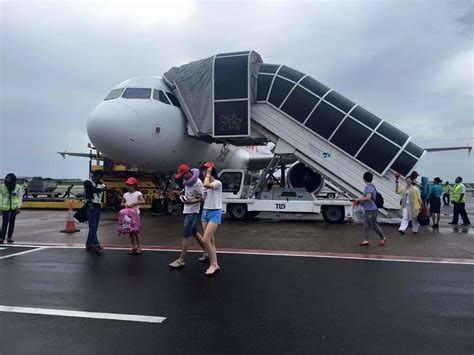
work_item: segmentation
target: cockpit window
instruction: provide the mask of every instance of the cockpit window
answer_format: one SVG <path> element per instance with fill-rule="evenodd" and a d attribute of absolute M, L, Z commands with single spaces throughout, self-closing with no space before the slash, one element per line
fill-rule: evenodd
<path fill-rule="evenodd" d="M 179 102 L 175 95 L 171 93 L 167 93 L 169 92 L 166 93 L 169 99 L 173 105 L 177 107 L 181 107 Z"/>
<path fill-rule="evenodd" d="M 122 98 L 133 99 L 150 99 L 151 93 L 151 89 L 149 88 L 127 88 L 124 93 L 123 92 Z"/>
<path fill-rule="evenodd" d="M 120 89 L 115 89 L 110 92 L 104 100 L 112 100 L 118 98 L 122 93 L 124 89 L 125 88 L 118 88 Z"/>
<path fill-rule="evenodd" d="M 162 102 L 166 104 L 170 105 L 170 102 L 166 96 L 163 91 L 154 89 L 153 96 L 154 99 Z"/>

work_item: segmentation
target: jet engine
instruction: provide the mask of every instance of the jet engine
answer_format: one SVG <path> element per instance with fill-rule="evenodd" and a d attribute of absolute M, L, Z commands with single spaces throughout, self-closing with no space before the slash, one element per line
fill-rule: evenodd
<path fill-rule="evenodd" d="M 313 193 L 317 193 L 323 188 L 324 184 L 324 179 L 319 173 L 314 171 L 310 168 L 301 163 L 295 163 L 289 170 L 287 174 L 287 180 L 290 187 L 304 187 L 308 192 Z"/>

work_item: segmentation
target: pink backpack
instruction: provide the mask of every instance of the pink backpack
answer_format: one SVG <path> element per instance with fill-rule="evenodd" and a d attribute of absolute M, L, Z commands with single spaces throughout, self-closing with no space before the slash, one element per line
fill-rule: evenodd
<path fill-rule="evenodd" d="M 119 211 L 118 226 L 117 225 L 119 235 L 121 234 L 134 233 L 139 232 L 140 226 L 140 221 L 138 213 L 135 208 L 125 208 Z"/>

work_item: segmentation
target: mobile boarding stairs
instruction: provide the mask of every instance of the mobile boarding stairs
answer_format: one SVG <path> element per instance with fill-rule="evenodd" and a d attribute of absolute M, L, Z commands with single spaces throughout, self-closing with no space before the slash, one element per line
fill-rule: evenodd
<path fill-rule="evenodd" d="M 174 67 L 164 74 L 164 80 L 173 90 L 180 102 L 189 124 L 188 133 L 206 141 L 242 145 L 250 145 L 270 141 L 276 144 L 275 153 L 282 155 L 291 154 L 345 192 L 350 197 L 360 196 L 365 187 L 362 176 L 368 170 L 374 174 L 373 183 L 384 198 L 385 210 L 399 210 L 400 199 L 394 190 L 395 173 L 399 173 L 403 177 L 409 176 L 425 153 L 424 149 L 411 142 L 410 136 L 308 75 L 284 65 L 264 64 L 259 54 L 252 51 L 219 54 L 178 67 Z"/>

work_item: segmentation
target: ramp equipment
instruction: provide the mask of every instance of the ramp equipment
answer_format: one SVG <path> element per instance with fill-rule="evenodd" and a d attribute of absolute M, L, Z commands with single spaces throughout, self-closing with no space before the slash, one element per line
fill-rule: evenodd
<path fill-rule="evenodd" d="M 164 80 L 173 89 L 179 100 L 189 123 L 189 133 L 203 140 L 241 145 L 270 141 L 289 148 L 288 153 L 292 153 L 300 161 L 319 173 L 352 196 L 360 195 L 364 188 L 362 176 L 365 171 L 374 172 L 374 184 L 383 195 L 386 209 L 398 209 L 400 199 L 394 191 L 394 181 L 396 171 L 405 177 L 411 173 L 426 152 L 411 141 L 410 136 L 308 75 L 284 65 L 263 63 L 259 54 L 253 51 L 220 54 L 170 70 L 164 74 Z"/>

